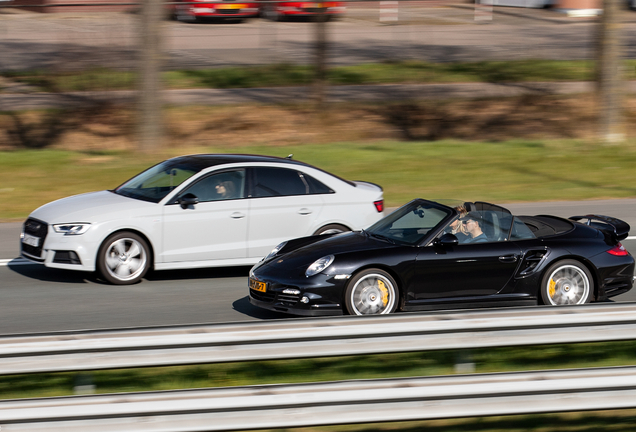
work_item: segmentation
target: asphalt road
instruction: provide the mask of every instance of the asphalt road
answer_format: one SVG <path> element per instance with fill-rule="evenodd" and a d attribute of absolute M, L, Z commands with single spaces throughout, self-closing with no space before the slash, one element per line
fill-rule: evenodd
<path fill-rule="evenodd" d="M 565 19 L 563 14 L 534 9 L 512 8 L 497 8 L 491 21 L 476 21 L 473 8 L 419 7 L 417 2 L 400 2 L 397 21 L 380 21 L 379 6 L 362 8 L 351 5 L 341 19 L 328 24 L 329 64 L 336 65 L 415 59 L 436 62 L 530 59 L 589 59 L 595 56 L 595 21 L 587 19 Z M 23 13 L 10 15 L 8 10 L 0 14 L 0 71 L 31 69 L 61 71 L 106 66 L 130 70 L 137 67 L 139 31 L 138 15 L 109 13 L 55 14 Z M 189 24 L 167 21 L 163 27 L 164 65 L 165 69 L 190 69 L 277 63 L 312 63 L 315 53 L 315 28 L 308 22 L 272 22 L 262 19 L 251 19 L 239 24 Z M 636 12 L 624 11 L 625 55 L 632 59 L 636 51 Z"/>
<path fill-rule="evenodd" d="M 40 265 L 19 265 L 10 263 L 10 258 L 17 257 L 20 223 L 0 224 L 0 258 L 4 258 L 0 263 L 0 334 L 105 328 L 221 322 L 253 321 L 288 317 L 284 315 L 259 310 L 248 303 L 246 281 L 249 267 L 156 272 L 151 274 L 140 284 L 122 287 L 102 284 L 91 274 L 50 269 Z M 591 213 L 611 215 L 627 221 L 632 226 L 636 226 L 636 199 L 598 201 L 512 204 L 506 205 L 516 214 L 554 214 L 564 216 L 582 215 Z M 632 254 L 636 254 L 636 235 L 622 242 Z M 617 297 L 614 301 L 636 301 L 636 290 Z"/>

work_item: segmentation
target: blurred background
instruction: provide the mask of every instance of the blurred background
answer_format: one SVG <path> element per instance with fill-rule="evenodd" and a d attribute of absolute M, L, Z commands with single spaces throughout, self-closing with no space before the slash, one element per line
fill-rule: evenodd
<path fill-rule="evenodd" d="M 0 9 L 0 147 L 4 148 L 139 149 L 147 151 L 179 146 L 258 144 L 390 139 L 433 141 L 443 139 L 480 140 L 579 138 L 621 142 L 631 134 L 623 124 L 634 115 L 628 80 L 635 75 L 633 32 L 636 17 L 631 0 L 463 0 L 292 2 L 261 1 L 177 2 L 99 2 L 48 0 L 1 0 Z"/>

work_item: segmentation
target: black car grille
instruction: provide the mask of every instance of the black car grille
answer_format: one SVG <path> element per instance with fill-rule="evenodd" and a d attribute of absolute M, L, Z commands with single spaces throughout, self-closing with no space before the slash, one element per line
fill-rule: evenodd
<path fill-rule="evenodd" d="M 48 232 L 48 226 L 46 223 L 36 219 L 30 218 L 25 221 L 23 228 L 23 233 L 31 235 L 40 238 L 37 247 L 32 246 L 21 242 L 21 248 L 22 252 L 34 258 L 41 259 L 42 253 L 42 248 Z"/>
<path fill-rule="evenodd" d="M 238 14 L 242 11 L 239 9 L 216 9 L 217 13 L 221 14 L 225 14 L 230 15 Z"/>
<path fill-rule="evenodd" d="M 279 293 L 277 297 L 278 300 L 282 305 L 290 307 L 295 305 L 299 301 L 300 297 L 299 295 L 295 295 Z"/>
<path fill-rule="evenodd" d="M 275 294 L 270 292 L 265 292 L 265 293 L 257 291 L 250 289 L 250 296 L 255 299 L 260 301 L 267 302 L 273 302 L 275 299 Z"/>
<path fill-rule="evenodd" d="M 250 289 L 250 296 L 255 299 L 261 301 L 271 303 L 275 302 L 287 307 L 291 307 L 297 304 L 300 298 L 300 295 L 286 294 L 279 292 L 275 292 L 269 291 L 264 293 Z"/>

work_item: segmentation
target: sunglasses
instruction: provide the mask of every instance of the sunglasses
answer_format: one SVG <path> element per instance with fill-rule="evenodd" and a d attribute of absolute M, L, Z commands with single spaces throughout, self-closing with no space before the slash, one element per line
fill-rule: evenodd
<path fill-rule="evenodd" d="M 474 222 L 474 220 L 466 220 L 461 222 L 463 223 L 461 224 L 468 224 L 468 222 Z"/>

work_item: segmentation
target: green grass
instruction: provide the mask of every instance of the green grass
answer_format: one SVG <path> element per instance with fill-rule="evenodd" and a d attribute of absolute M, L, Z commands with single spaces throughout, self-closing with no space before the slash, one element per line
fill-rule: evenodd
<path fill-rule="evenodd" d="M 109 393 L 290 383 L 425 376 L 452 375 L 458 359 L 474 362 L 476 373 L 634 365 L 636 361 L 636 341 L 482 349 L 462 352 L 452 351 L 427 352 L 273 361 L 99 371 L 80 373 L 61 373 L 0 376 L 0 399 L 72 395 L 75 384 L 94 383 L 96 393 Z M 589 432 L 601 430 L 620 432 L 632 431 L 636 418 L 635 410 L 605 412 L 577 413 L 460 419 L 291 429 L 298 431 L 383 431 L 398 430 L 412 432 L 424 430 L 440 432 L 463 431 L 520 431 L 539 430 L 543 432 Z"/>
<path fill-rule="evenodd" d="M 174 149 L 151 155 L 62 151 L 54 150 L 21 150 L 0 152 L 0 168 L 5 179 L 0 187 L 0 220 L 21 220 L 37 207 L 55 199 L 84 192 L 114 188 L 145 168 L 170 156 L 199 152 L 228 152 L 264 154 L 284 157 L 293 152 L 294 158 L 312 164 L 349 180 L 364 180 L 380 184 L 384 189 L 386 206 L 398 206 L 414 198 L 483 200 L 496 203 L 621 198 L 636 197 L 636 147 L 633 143 L 619 147 L 580 141 L 519 141 L 503 142 L 462 142 L 458 141 L 412 142 L 391 141 L 368 143 L 299 144 L 280 147 L 246 145 L 230 149 L 210 147 L 191 149 Z"/>
<path fill-rule="evenodd" d="M 427 376 L 452 375 L 458 359 L 474 362 L 476 373 L 597 367 L 636 365 L 636 341 L 621 342 L 481 349 L 461 352 L 454 351 L 422 352 L 374 355 L 216 364 L 206 365 L 111 370 L 82 373 L 57 373 L 5 376 L 0 376 L 0 399 L 70 395 L 78 378 L 89 376 L 98 393 L 126 392 L 196 388 L 334 381 L 356 379 L 368 379 Z"/>
<path fill-rule="evenodd" d="M 569 81 L 592 80 L 594 75 L 594 61 L 522 60 L 518 61 L 490 61 L 459 63 L 431 63 L 415 61 L 364 64 L 330 68 L 328 72 L 328 83 L 353 85 L 366 84 L 399 83 L 501 82 Z M 163 72 L 165 88 L 239 88 L 305 85 L 313 81 L 313 67 L 285 64 L 277 64 L 254 67 L 235 67 L 201 70 L 186 70 Z M 133 89 L 136 81 L 136 73 L 101 68 L 93 70 L 52 74 L 48 71 L 6 72 L 4 76 L 33 86 L 42 91 L 59 92 Z M 636 60 L 627 60 L 625 64 L 625 79 L 636 79 Z"/>

